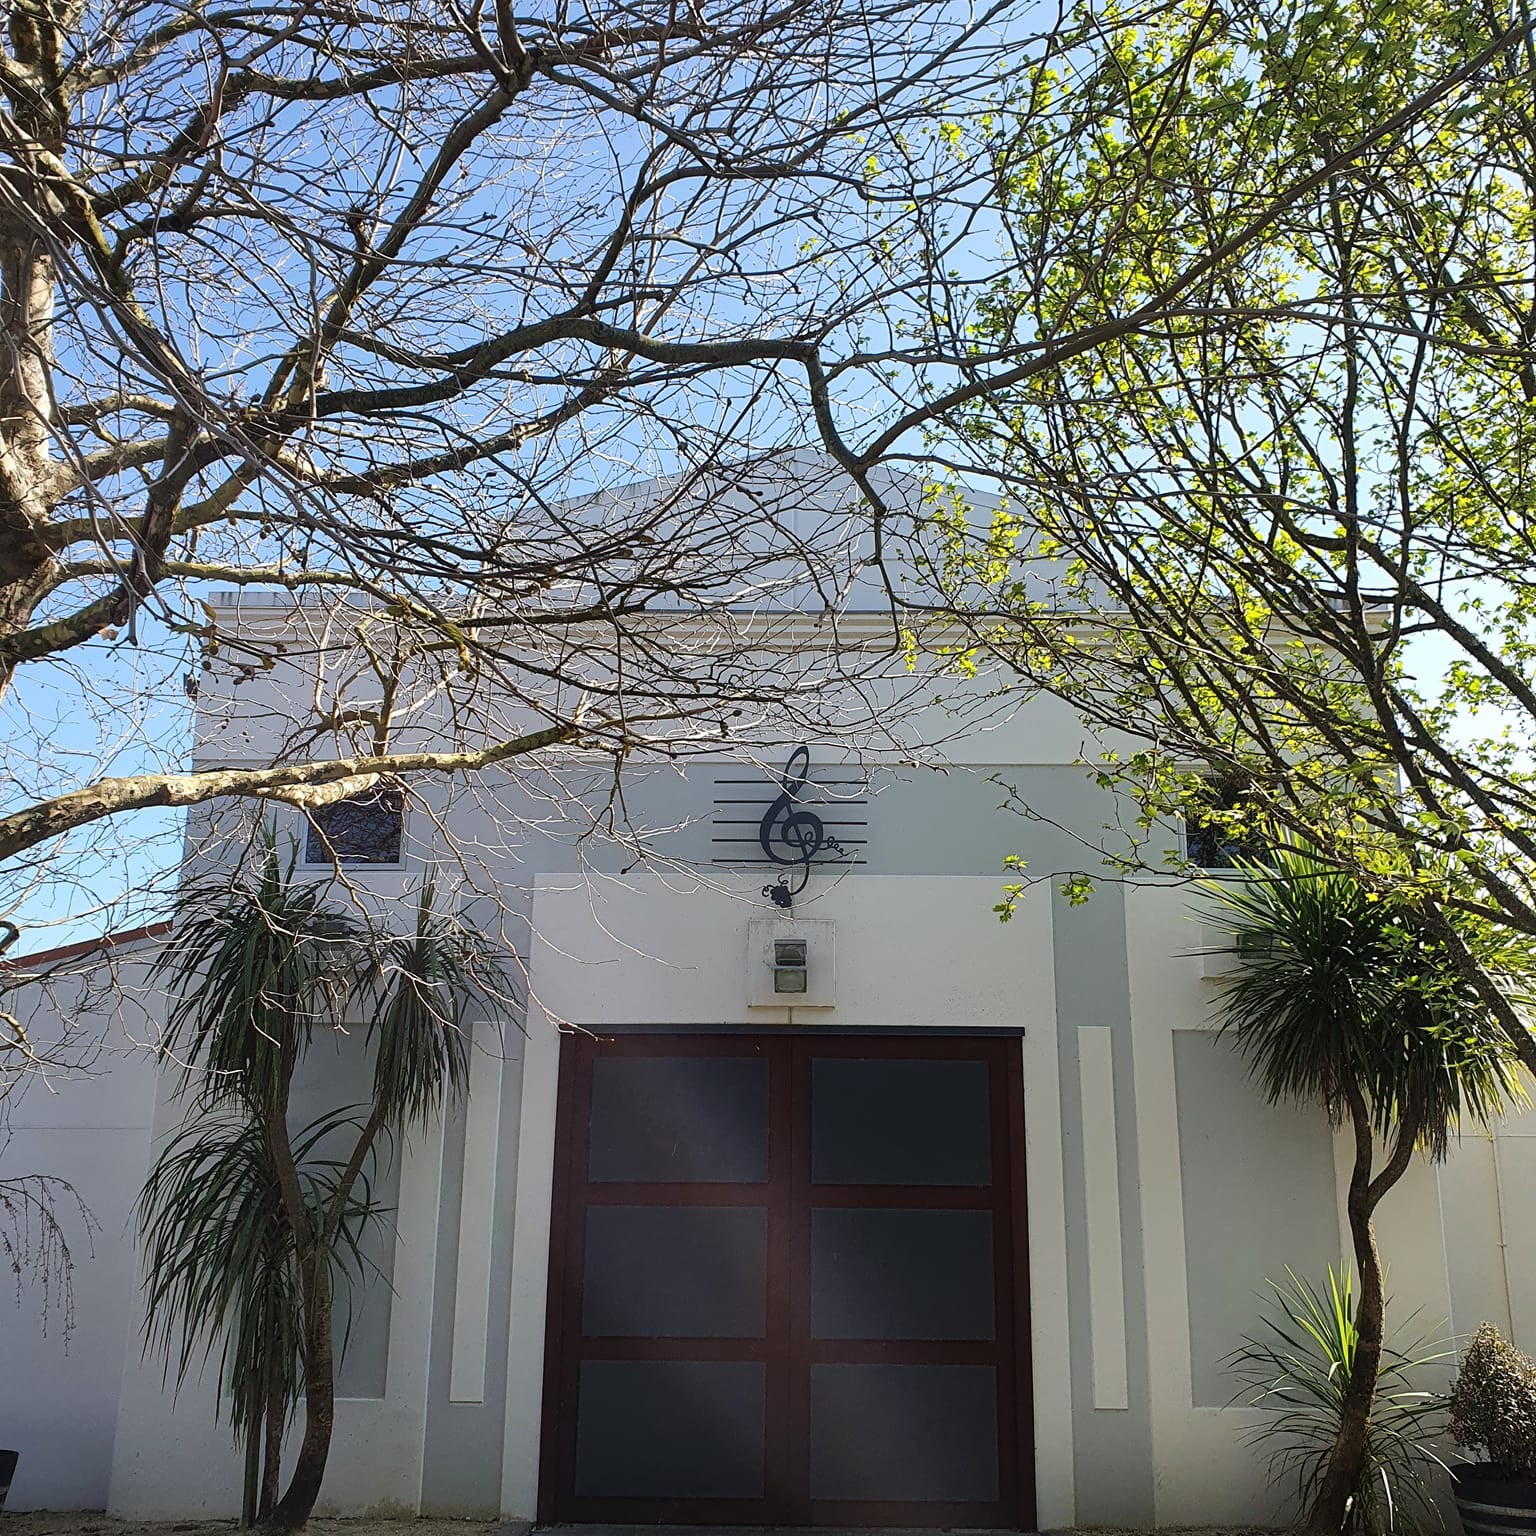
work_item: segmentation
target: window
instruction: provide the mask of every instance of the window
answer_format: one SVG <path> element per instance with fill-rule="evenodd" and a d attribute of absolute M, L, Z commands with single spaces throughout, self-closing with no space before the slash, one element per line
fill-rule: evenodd
<path fill-rule="evenodd" d="M 394 786 L 379 785 L 357 796 L 309 811 L 304 850 L 305 865 L 338 864 L 345 866 L 397 865 L 401 862 L 404 806 L 403 790 Z"/>
<path fill-rule="evenodd" d="M 1185 809 L 1185 856 L 1189 862 L 1208 870 L 1231 869 L 1242 863 L 1264 862 L 1269 846 L 1257 833 L 1252 816 L 1242 814 L 1249 810 L 1247 786 L 1236 777 L 1209 775 L 1205 781 L 1204 804 L 1192 799 Z"/>

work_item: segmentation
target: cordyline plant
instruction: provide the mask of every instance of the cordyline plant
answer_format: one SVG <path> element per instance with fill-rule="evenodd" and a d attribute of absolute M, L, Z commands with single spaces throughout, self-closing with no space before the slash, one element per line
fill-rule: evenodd
<path fill-rule="evenodd" d="M 219 1407 L 227 1401 L 229 1422 L 246 1455 L 241 1524 L 247 1527 L 269 1516 L 277 1500 L 283 1438 L 304 1385 L 301 1290 L 297 1244 L 274 1169 L 265 1126 L 255 1118 L 223 1125 L 199 1118 L 174 1133 L 152 1167 L 136 1208 L 144 1255 L 145 1351 L 159 1354 L 178 1388 L 217 1351 Z M 358 1118 L 334 1111 L 293 1135 L 294 1158 L 314 1240 L 318 1241 L 344 1164 L 321 1154 L 322 1144 L 362 1128 Z M 367 1168 L 360 1175 L 326 1256 L 335 1278 L 359 1284 L 369 1268 L 361 1244 L 367 1223 L 385 1213 L 373 1202 Z M 344 1331 L 336 1359 L 344 1357 L 348 1329 Z"/>
<path fill-rule="evenodd" d="M 1232 1038 L 1265 1098 L 1318 1106 L 1352 1135 L 1354 1153 L 1345 1209 L 1361 1291 L 1352 1322 L 1357 1335 L 1338 1405 L 1337 1430 L 1303 1516 L 1308 1536 L 1337 1536 L 1358 1507 L 1370 1464 L 1371 1420 L 1383 1358 L 1386 1299 L 1373 1219 L 1376 1208 L 1407 1171 L 1416 1152 L 1441 1160 L 1461 1124 L 1484 1125 L 1508 1103 L 1525 1101 L 1514 1049 L 1478 995 L 1446 960 L 1443 947 L 1406 909 L 1395 908 L 1353 877 L 1294 847 L 1280 847 L 1262 865 L 1242 865 L 1243 881 L 1213 883 L 1210 917 L 1230 932 L 1240 964 L 1226 979 L 1217 1008 L 1221 1029 Z"/>
<path fill-rule="evenodd" d="M 498 961 L 478 939 L 435 910 L 430 882 L 420 892 L 413 934 L 384 936 L 326 902 L 326 888 L 283 871 L 270 841 L 255 873 L 218 894 L 195 896 L 196 916 L 169 945 L 157 968 L 173 992 L 162 1055 L 185 1074 L 180 1087 L 197 1117 L 158 1165 L 142 1205 L 150 1251 L 171 1265 L 164 1277 L 150 1276 L 150 1337 L 170 1354 L 173 1335 L 180 1340 L 175 1367 L 185 1374 L 198 1323 L 177 1312 L 202 1301 L 220 1309 L 236 1331 L 221 1357 L 226 1378 L 240 1377 L 247 1398 L 233 1410 L 249 1433 L 260 1416 L 268 1438 L 268 1484 L 275 1484 L 278 1428 L 265 1405 L 256 1413 L 255 1360 L 264 1358 L 275 1372 L 296 1347 L 302 1382 L 304 1428 L 289 1483 L 261 1521 L 273 1533 L 302 1528 L 320 1492 L 335 1416 L 334 1292 L 338 1271 L 359 1272 L 357 1232 L 372 1210 L 365 1174 L 382 1138 L 401 1139 L 464 1094 L 469 1061 L 464 1017 L 469 1006 L 500 1024 L 511 1006 Z M 363 1025 L 373 1065 L 371 1100 L 356 1113 L 332 1115 L 295 1137 L 288 1122 L 295 1076 L 316 1036 L 349 1022 Z M 221 1169 L 230 1184 L 201 1206 L 191 1185 L 197 1170 Z M 196 1240 L 211 1227 L 226 1226 L 237 1241 L 209 1247 Z M 230 1268 L 255 1256 L 267 1277 L 236 1277 Z M 276 1314 L 256 1319 L 257 1291 Z M 245 1328 L 268 1331 L 260 1342 L 240 1336 Z M 199 1139 L 196 1119 L 212 1117 Z"/>
<path fill-rule="evenodd" d="M 1271 1482 L 1291 1485 L 1302 1508 L 1310 1507 L 1326 1472 L 1346 1410 L 1361 1339 L 1352 1276 L 1329 1269 L 1327 1293 L 1288 1269 L 1286 1282 L 1269 1281 L 1271 1304 L 1257 1333 L 1247 1337 L 1225 1363 L 1243 1387 L 1238 1398 L 1265 1415 L 1245 1436 L 1268 1454 Z M 1435 1338 L 1421 1338 L 1401 1346 L 1384 1342 L 1374 1392 L 1361 1474 L 1349 1508 L 1349 1529 L 1364 1536 L 1439 1524 L 1434 1502 L 1434 1478 L 1444 1465 L 1431 1447 L 1446 1415 L 1442 1396 L 1423 1387 L 1422 1374 L 1446 1359 L 1449 1353 Z"/>

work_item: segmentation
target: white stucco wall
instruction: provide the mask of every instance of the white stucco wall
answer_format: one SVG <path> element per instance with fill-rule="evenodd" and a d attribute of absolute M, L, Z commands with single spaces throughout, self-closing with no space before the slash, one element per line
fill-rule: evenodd
<path fill-rule="evenodd" d="M 922 1027 L 1022 1029 L 1037 1451 L 1037 1502 L 1041 1526 L 1070 1525 L 1074 1511 L 1060 1103 L 1049 895 L 1034 891 L 1006 927 L 990 916 L 996 883 L 986 878 L 858 877 L 832 885 L 796 907 L 796 915 L 831 920 L 836 944 L 837 1000 L 831 1008 L 761 1008 L 748 1005 L 748 921 L 764 911 L 761 874 L 700 881 L 633 877 L 578 881 L 552 876 L 535 882 L 531 992 L 516 1200 L 517 1233 L 508 1370 L 509 1394 L 501 1505 L 506 1518 L 532 1518 L 536 1505 L 559 1023 L 590 1029 L 651 1024 L 675 1028 L 808 1026 L 835 1029 Z"/>
<path fill-rule="evenodd" d="M 137 1351 L 137 1295 L 131 1213 L 147 1165 L 156 1075 L 143 1007 L 145 963 L 136 949 L 111 956 L 122 1006 L 101 991 L 106 965 L 90 965 L 91 975 L 68 975 L 8 992 L 5 1001 L 40 1047 L 70 1041 L 58 1054 L 66 1069 L 36 1076 L 8 1099 L 0 1141 L 0 1176 L 42 1174 L 67 1181 L 91 1215 L 89 1225 L 63 1191 L 54 1202 L 72 1249 L 74 1304 L 72 1329 L 56 1307 L 46 1310 L 40 1290 L 29 1287 L 17 1301 L 8 1274 L 0 1286 L 0 1444 L 21 1453 L 7 1509 L 101 1508 L 107 1501 L 124 1359 Z"/>
<path fill-rule="evenodd" d="M 1284 1513 L 1244 1435 L 1253 1412 L 1222 1407 L 1217 1358 L 1258 1315 L 1261 1283 L 1289 1261 L 1311 1269 L 1344 1251 L 1337 1204 L 1348 1152 L 1313 1116 L 1261 1106 L 1210 1034 L 1211 988 L 1184 890 L 1126 889 L 1123 958 L 1130 999 L 1124 1020 L 1067 1010 L 1061 978 L 1119 964 L 1042 886 L 1029 892 L 1010 925 L 993 919 L 997 877 L 817 872 L 795 913 L 834 924 L 837 1000 L 828 1010 L 749 1005 L 747 923 L 765 912 L 761 871 L 694 876 L 538 874 L 529 878 L 528 1028 L 507 1051 L 477 1036 L 472 1104 L 446 1157 L 443 1125 L 410 1140 L 401 1161 L 381 1396 L 342 1400 L 322 1511 L 416 1511 L 427 1483 L 431 1377 L 456 1412 L 484 1409 L 494 1422 L 476 1455 L 494 1461 L 502 1515 L 530 1519 L 536 1504 L 559 1028 L 1005 1028 L 1023 1031 L 1038 1511 L 1043 1528 L 1085 1518 L 1084 1490 L 1151 1487 L 1149 1517 L 1161 1524 L 1269 1521 Z M 176 1402 L 140 1357 L 134 1264 L 125 1220 L 159 1134 L 176 1120 L 141 1044 L 154 1036 L 144 1011 L 138 1028 L 98 1063 L 105 1073 L 29 1094 L 14 1114 L 6 1162 L 70 1176 L 105 1226 L 78 1273 L 79 1325 L 66 1353 L 57 1331 L 42 1336 L 25 1308 L 0 1329 L 0 1442 L 23 1450 L 12 1507 L 110 1506 L 118 1514 L 174 1518 L 233 1514 L 240 1484 L 238 1454 L 213 1412 L 211 1380 L 190 1384 Z M 1418 1164 L 1382 1208 L 1379 1224 L 1395 1311 L 1466 1336 L 1485 1316 L 1536 1350 L 1536 1111 L 1466 1140 L 1441 1169 Z M 1136 1438 L 1150 1421 L 1150 1467 L 1101 1459 L 1093 1447 Z M 451 1475 L 438 1477 L 437 1507 L 454 1506 Z"/>

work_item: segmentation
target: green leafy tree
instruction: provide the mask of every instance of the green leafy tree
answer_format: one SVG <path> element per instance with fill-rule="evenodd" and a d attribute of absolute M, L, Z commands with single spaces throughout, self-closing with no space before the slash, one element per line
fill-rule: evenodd
<path fill-rule="evenodd" d="M 1114 736 L 1092 768 L 1142 803 L 1144 839 L 1106 851 L 1129 866 L 1164 868 L 1165 817 L 1217 815 L 1232 840 L 1284 827 L 1378 888 L 1410 897 L 1533 1071 L 1536 1040 L 1461 938 L 1458 913 L 1536 935 L 1536 479 L 1536 58 L 1528 15 L 1481 4 L 1379 5 L 1362 0 L 1226 6 L 1181 5 L 1112 22 L 1112 67 L 1062 77 L 1053 88 L 1099 107 L 1073 159 L 1028 140 L 1009 146 L 998 185 L 998 218 L 1031 255 L 976 323 L 994 348 L 1026 331 L 1093 330 L 1105 338 L 1089 352 L 975 396 L 949 415 L 945 444 L 958 467 L 994 479 L 1012 500 L 990 524 L 945 507 L 932 574 L 936 605 L 966 622 L 973 648 L 1074 704 L 1089 723 Z M 1042 239 L 1042 207 L 1094 207 L 1105 186 L 1119 191 L 1116 218 L 1098 214 L 1076 265 Z M 1118 323 L 1197 250 L 1215 253 L 1155 324 Z M 1253 235 L 1250 222 L 1281 184 L 1300 189 Z M 1211 806 L 1208 772 L 1241 795 Z M 1347 166 L 1335 161 L 1336 146 L 1370 141 Z M 1426 90 L 1458 81 L 1422 110 Z"/>
<path fill-rule="evenodd" d="M 237 1330 L 223 1355 L 225 1378 L 245 1385 L 247 1396 L 234 1410 L 248 1431 L 255 1425 L 259 1361 L 281 1376 L 289 1348 L 297 1348 L 304 1408 L 303 1432 L 290 1479 L 262 1522 L 273 1533 L 302 1528 L 320 1492 L 334 1426 L 336 1344 L 333 1319 L 337 1266 L 357 1262 L 355 1230 L 367 1206 L 365 1173 L 383 1136 L 398 1140 L 465 1092 L 469 1064 L 464 1013 L 473 1004 L 493 1020 L 507 1017 L 509 1000 L 499 965 L 480 940 L 434 910 L 431 883 L 422 889 L 413 933 L 403 937 L 374 933 L 357 918 L 327 905 L 325 885 L 285 873 L 270 842 L 255 872 L 219 893 L 193 893 L 194 915 L 164 954 L 158 968 L 175 994 L 165 1031 L 164 1056 L 185 1072 L 182 1088 L 199 1115 L 225 1115 L 236 1127 L 216 1126 L 171 1150 L 171 1162 L 157 1167 L 143 1209 L 162 1218 L 150 1233 L 150 1251 L 172 1267 L 150 1283 L 151 1329 L 169 1351 L 171 1331 L 180 1327 L 179 1371 L 184 1372 L 198 1328 L 175 1310 L 203 1300 L 220 1309 Z M 349 1021 L 364 1023 L 372 1060 L 371 1100 L 357 1117 L 330 1118 L 295 1139 L 288 1120 L 295 1075 L 316 1035 Z M 241 1244 L 208 1250 L 187 1245 L 207 1223 L 232 1222 Z M 229 1182 L 199 1207 L 189 1181 L 211 1162 L 222 1165 Z M 231 1271 L 237 1257 L 264 1265 L 266 1275 L 237 1276 Z M 271 1468 L 275 1419 L 264 1405 Z M 258 1296 L 277 1310 L 258 1317 Z M 268 1376 L 271 1404 L 282 1389 Z"/>
<path fill-rule="evenodd" d="M 1266 1099 L 1319 1106 L 1352 1136 L 1354 1153 L 1345 1209 L 1360 1286 L 1349 1369 L 1337 1406 L 1337 1430 L 1302 1522 L 1310 1536 L 1334 1536 L 1347 1527 L 1370 1464 L 1371 1418 L 1383 1356 L 1386 1299 L 1373 1219 L 1377 1206 L 1407 1171 L 1416 1152 L 1441 1160 L 1461 1124 L 1485 1125 L 1506 1103 L 1525 1099 L 1513 1049 L 1477 993 L 1446 960 L 1444 945 L 1414 915 L 1302 850 L 1282 847 L 1266 867 L 1244 866 L 1245 880 L 1220 884 L 1212 898 L 1212 918 L 1230 931 L 1240 963 L 1227 980 L 1218 1004 L 1222 1030 L 1234 1041 Z"/>

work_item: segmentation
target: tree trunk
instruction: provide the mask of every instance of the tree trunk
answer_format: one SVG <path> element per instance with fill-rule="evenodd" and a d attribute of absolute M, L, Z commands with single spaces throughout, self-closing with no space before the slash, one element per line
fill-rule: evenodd
<path fill-rule="evenodd" d="M 286 1416 L 283 1388 L 283 1369 L 275 1342 L 278 1331 L 274 1320 L 270 1320 L 269 1337 L 275 1341 L 268 1347 L 266 1397 L 264 1412 L 265 1448 L 258 1518 L 264 1522 L 270 1517 L 278 1496 L 283 1436 Z"/>
<path fill-rule="evenodd" d="M 1355 1261 L 1360 1281 L 1360 1295 L 1355 1317 L 1357 1332 L 1356 1352 L 1342 1402 L 1338 1432 L 1321 1483 L 1302 1525 L 1308 1536 L 1336 1536 L 1346 1526 L 1351 1500 L 1360 1484 L 1364 1468 L 1384 1324 L 1384 1301 L 1379 1256 L 1375 1241 L 1369 1201 L 1373 1159 L 1372 1130 L 1363 1100 L 1352 1094 L 1349 1106 L 1355 1142 L 1355 1155 L 1347 1201 L 1347 1212 Z"/>
<path fill-rule="evenodd" d="M 258 1384 L 254 1383 L 249 1388 L 249 1413 L 245 1453 L 240 1528 L 247 1529 L 254 1525 L 258 1517 L 257 1491 L 258 1487 L 260 1432 L 260 1397 Z"/>
<path fill-rule="evenodd" d="M 376 1101 L 333 1190 L 317 1232 L 301 1191 L 286 1122 L 294 1051 L 286 1057 L 277 1102 L 268 1119 L 267 1132 L 274 1167 L 293 1232 L 301 1289 L 305 1418 L 303 1435 L 287 1490 L 261 1523 L 262 1536 L 288 1536 L 304 1527 L 319 1497 L 334 1427 L 335 1398 L 331 1251 L 353 1187 L 385 1120 L 384 1105 Z"/>
<path fill-rule="evenodd" d="M 331 1281 L 328 1254 L 312 1249 L 303 1257 L 304 1272 L 302 1282 L 305 1422 L 303 1434 L 288 1487 L 260 1528 L 271 1536 L 287 1536 L 304 1528 L 320 1493 L 334 1426 L 335 1404 Z"/>
<path fill-rule="evenodd" d="M 0 333 L 7 360 L 0 372 L 0 698 L 11 682 L 14 661 L 5 642 L 30 624 L 35 608 L 45 595 L 57 563 L 43 536 L 60 484 L 60 472 L 52 457 L 51 416 L 51 327 L 53 312 L 54 270 L 51 254 L 22 219 L 0 215 Z"/>
<path fill-rule="evenodd" d="M 1392 1155 L 1378 1176 L 1372 1179 L 1373 1135 L 1368 1110 L 1358 1090 L 1352 1088 L 1346 1095 L 1355 1142 L 1355 1155 L 1346 1207 L 1360 1290 L 1355 1319 L 1357 1335 L 1354 1359 L 1341 1405 L 1339 1428 L 1321 1483 L 1301 1526 L 1306 1536 L 1336 1536 L 1351 1525 L 1351 1502 L 1362 1483 L 1366 1468 L 1370 1424 L 1384 1340 L 1385 1314 L 1384 1280 L 1373 1225 L 1373 1212 L 1383 1195 L 1402 1177 L 1411 1159 L 1419 1130 L 1419 1118 L 1411 1112 L 1403 1114 Z"/>

